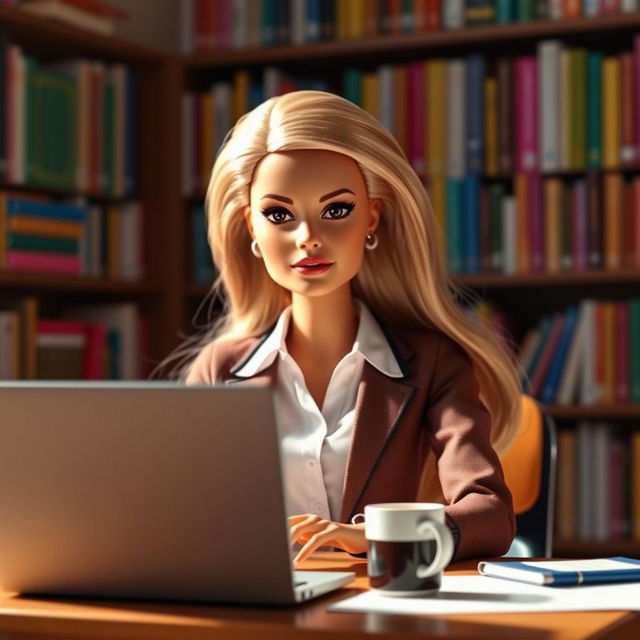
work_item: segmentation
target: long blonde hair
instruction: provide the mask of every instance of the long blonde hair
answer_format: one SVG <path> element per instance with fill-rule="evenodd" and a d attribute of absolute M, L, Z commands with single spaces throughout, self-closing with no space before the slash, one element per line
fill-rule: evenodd
<path fill-rule="evenodd" d="M 391 326 L 436 328 L 460 345 L 471 359 L 484 403 L 492 416 L 492 439 L 497 451 L 502 450 L 511 441 L 519 421 L 521 392 L 516 371 L 506 351 L 488 329 L 469 321 L 454 299 L 454 289 L 448 279 L 444 263 L 441 234 L 425 189 L 393 136 L 372 116 L 352 103 L 334 94 L 315 91 L 297 91 L 270 99 L 240 118 L 230 133 L 215 162 L 206 197 L 208 238 L 219 273 L 213 292 L 223 297 L 226 306 L 220 318 L 199 341 L 198 346 L 213 340 L 264 334 L 290 302 L 290 293 L 271 280 L 261 261 L 254 259 L 250 250 L 251 240 L 242 214 L 249 201 L 249 190 L 254 170 L 259 161 L 270 152 L 309 149 L 322 149 L 341 153 L 356 161 L 364 177 L 369 197 L 382 199 L 382 207 L 377 233 L 379 244 L 375 252 L 366 252 L 362 268 L 352 283 L 352 290 L 374 313 Z"/>

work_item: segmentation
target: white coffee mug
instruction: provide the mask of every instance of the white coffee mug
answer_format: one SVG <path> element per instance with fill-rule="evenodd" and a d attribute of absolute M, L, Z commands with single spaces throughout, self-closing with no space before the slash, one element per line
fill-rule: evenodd
<path fill-rule="evenodd" d="M 444 505 L 436 503 L 385 503 L 365 505 L 365 535 L 368 541 L 368 572 L 371 588 L 384 595 L 397 596 L 421 596 L 436 593 L 440 588 L 442 572 L 451 560 L 454 550 L 453 536 L 445 523 Z"/>

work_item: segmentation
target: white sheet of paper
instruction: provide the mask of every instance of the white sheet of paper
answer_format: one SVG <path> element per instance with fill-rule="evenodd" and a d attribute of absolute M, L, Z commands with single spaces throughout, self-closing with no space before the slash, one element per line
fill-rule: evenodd
<path fill-rule="evenodd" d="M 333 604 L 329 607 L 329 611 L 349 611 L 396 614 L 433 615 L 458 614 L 528 612 L 611 610 L 640 610 L 640 582 L 636 582 L 602 585 L 567 587 L 548 587 L 483 576 L 443 576 L 441 590 L 436 596 L 419 598 L 382 596 L 371 590 Z"/>

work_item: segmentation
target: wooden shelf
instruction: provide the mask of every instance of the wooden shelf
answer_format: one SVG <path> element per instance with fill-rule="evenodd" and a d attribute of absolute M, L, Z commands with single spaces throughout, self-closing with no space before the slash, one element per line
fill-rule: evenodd
<path fill-rule="evenodd" d="M 589 419 L 594 418 L 598 419 L 617 418 L 631 418 L 635 419 L 640 418 L 640 404 L 617 404 L 614 405 L 574 406 L 546 405 L 544 408 L 546 413 L 552 417 L 558 419 Z"/>
<path fill-rule="evenodd" d="M 510 275 L 495 274 L 463 275 L 451 275 L 452 280 L 455 284 L 470 288 L 498 288 L 545 287 L 581 285 L 604 285 L 618 283 L 640 283 L 640 269 L 626 269 L 613 271 L 594 270 L 582 272 L 549 273 Z"/>
<path fill-rule="evenodd" d="M 234 67 L 249 65 L 260 65 L 309 61 L 319 59 L 348 58 L 352 60 L 378 54 L 389 56 L 394 53 L 410 51 L 413 56 L 421 53 L 442 49 L 464 49 L 488 43 L 542 39 L 577 34 L 599 33 L 610 30 L 632 30 L 640 27 L 640 12 L 553 21 L 539 21 L 501 25 L 496 25 L 414 34 L 390 35 L 364 39 L 324 42 L 301 45 L 280 45 L 272 47 L 197 53 L 182 56 L 181 60 L 185 67 L 196 69 Z"/>
<path fill-rule="evenodd" d="M 122 296 L 153 296 L 161 293 L 162 289 L 158 283 L 146 281 L 138 282 L 116 281 L 99 278 L 64 275 L 9 271 L 0 270 L 0 285 L 4 288 L 11 288 L 20 289 L 26 292 L 30 290 L 41 291 L 80 292 Z"/>
<path fill-rule="evenodd" d="M 18 8 L 0 7 L 0 28 L 12 40 L 28 49 L 29 53 L 46 53 L 47 58 L 51 58 L 53 49 L 57 58 L 73 56 L 94 56 L 106 61 L 120 61 L 125 60 L 129 63 L 141 65 L 154 64 L 163 59 L 164 54 L 119 38 L 94 32 L 63 23 L 38 17 Z"/>
<path fill-rule="evenodd" d="M 622 555 L 636 558 L 640 558 L 640 541 L 628 540 L 628 539 L 617 541 L 592 541 L 570 540 L 554 540 L 553 547 L 553 553 L 554 557 L 597 557 Z"/>

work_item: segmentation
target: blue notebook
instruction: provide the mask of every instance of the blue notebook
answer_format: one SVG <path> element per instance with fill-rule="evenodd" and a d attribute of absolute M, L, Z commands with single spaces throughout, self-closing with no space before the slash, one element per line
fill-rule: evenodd
<path fill-rule="evenodd" d="M 620 556 L 586 560 L 554 560 L 490 562 L 480 562 L 477 569 L 482 575 L 547 586 L 568 586 L 622 582 L 640 582 L 640 560 Z"/>

